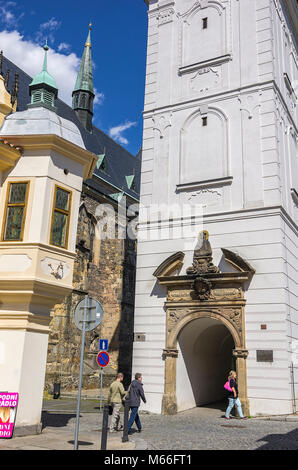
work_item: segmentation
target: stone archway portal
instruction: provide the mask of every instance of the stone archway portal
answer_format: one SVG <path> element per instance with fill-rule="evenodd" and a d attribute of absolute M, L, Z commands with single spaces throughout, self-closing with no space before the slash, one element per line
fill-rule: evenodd
<path fill-rule="evenodd" d="M 233 264 L 240 272 L 234 272 L 222 273 L 212 262 L 212 253 L 207 231 L 201 233 L 200 239 L 194 253 L 193 264 L 183 276 L 171 275 L 182 263 L 184 257 L 183 253 L 177 253 L 164 262 L 154 273 L 160 284 L 167 287 L 166 314 L 166 346 L 163 352 L 165 367 L 164 392 L 162 406 L 162 414 L 177 414 L 176 379 L 178 348 L 177 344 L 179 335 L 189 323 L 201 318 L 207 318 L 216 320 L 224 325 L 231 334 L 235 347 L 233 354 L 236 359 L 236 365 L 239 388 L 239 395 L 245 414 L 249 414 L 249 405 L 247 397 L 246 372 L 246 359 L 248 355 L 245 345 L 245 311 L 244 284 L 254 272 L 253 268 L 240 257 L 227 250 L 223 250 L 227 261 Z"/>
<path fill-rule="evenodd" d="M 223 387 L 223 383 L 225 383 L 228 371 L 232 369 L 236 370 L 236 360 L 233 356 L 233 351 L 235 348 L 235 343 L 231 333 L 224 323 L 214 318 L 209 317 L 207 314 L 191 320 L 179 333 L 178 340 L 177 377 L 176 384 L 177 410 L 180 411 L 188 410 L 197 406 L 205 406 L 221 402 L 226 398 L 226 393 Z"/>

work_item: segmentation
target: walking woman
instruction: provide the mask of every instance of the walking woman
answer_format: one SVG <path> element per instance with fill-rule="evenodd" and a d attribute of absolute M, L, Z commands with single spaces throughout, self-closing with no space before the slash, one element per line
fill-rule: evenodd
<path fill-rule="evenodd" d="M 230 414 L 235 405 L 237 407 L 240 418 L 241 419 L 245 419 L 248 417 L 243 416 L 242 408 L 240 400 L 238 394 L 237 376 L 236 372 L 232 370 L 229 374 L 228 380 L 230 385 L 231 391 L 229 391 L 229 393 L 228 397 L 229 403 L 226 411 L 225 416 L 226 419 L 230 419 Z"/>

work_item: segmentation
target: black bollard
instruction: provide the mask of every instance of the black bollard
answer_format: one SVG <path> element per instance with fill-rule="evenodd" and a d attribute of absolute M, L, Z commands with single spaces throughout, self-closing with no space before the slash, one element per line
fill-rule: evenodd
<path fill-rule="evenodd" d="M 61 389 L 61 383 L 54 383 L 53 396 L 54 399 L 58 399 L 60 397 Z"/>
<path fill-rule="evenodd" d="M 102 428 L 101 448 L 101 450 L 106 450 L 107 444 L 108 425 L 109 417 L 109 405 L 107 404 L 105 404 L 103 409 Z"/>
<path fill-rule="evenodd" d="M 124 426 L 123 431 L 122 442 L 127 442 L 129 441 L 128 434 L 128 424 L 129 410 L 130 408 L 129 404 L 129 400 L 127 400 L 125 401 L 124 414 Z"/>

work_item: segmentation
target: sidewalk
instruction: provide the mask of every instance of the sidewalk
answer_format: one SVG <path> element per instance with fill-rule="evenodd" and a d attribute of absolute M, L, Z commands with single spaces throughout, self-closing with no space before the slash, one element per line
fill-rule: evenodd
<path fill-rule="evenodd" d="M 3 450 L 74 450 L 74 440 L 75 430 L 70 431 L 67 427 L 57 430 L 51 427 L 43 429 L 42 434 L 22 437 L 14 437 L 11 439 L 0 439 L 0 451 Z M 107 450 L 147 450 L 147 443 L 142 439 L 133 436 L 129 436 L 129 442 L 122 443 L 122 432 L 112 435 L 108 433 L 107 444 Z M 79 433 L 78 450 L 100 450 L 101 446 L 101 431 L 96 429 L 89 433 L 85 431 Z"/>
<path fill-rule="evenodd" d="M 3 450 L 74 450 L 74 433 L 63 431 L 65 430 L 58 431 L 51 429 L 44 429 L 42 434 L 38 435 L 22 437 L 13 437 L 12 439 L 0 441 L 0 451 Z M 79 438 L 79 450 L 100 450 L 101 444 L 101 432 L 91 433 L 93 434 L 80 433 Z M 142 446 L 140 442 L 136 443 L 132 438 L 128 443 L 122 443 L 122 433 L 118 436 L 108 436 L 107 450 L 136 450 Z"/>
<path fill-rule="evenodd" d="M 67 398 L 56 400 L 44 400 L 42 416 L 42 433 L 38 435 L 23 436 L 21 437 L 15 436 L 11 439 L 0 439 L 0 450 L 74 450 L 74 444 L 76 424 L 76 410 L 77 402 L 73 399 L 72 394 L 67 394 Z M 102 414 L 99 410 L 99 403 L 96 395 L 91 398 L 92 394 L 88 394 L 86 398 L 81 400 L 81 408 L 79 424 L 79 450 L 100 450 L 101 446 L 101 438 Z M 147 443 L 137 435 L 129 436 L 129 442 L 122 444 L 122 432 L 110 434 L 108 431 L 107 446 L 107 450 L 143 450 L 147 449 Z"/>

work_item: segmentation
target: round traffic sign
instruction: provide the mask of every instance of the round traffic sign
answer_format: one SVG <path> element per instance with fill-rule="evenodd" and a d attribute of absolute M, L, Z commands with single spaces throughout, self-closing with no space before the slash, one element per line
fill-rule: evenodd
<path fill-rule="evenodd" d="M 97 364 L 101 367 L 106 367 L 109 363 L 109 355 L 106 351 L 102 351 L 98 353 L 97 358 Z"/>
<path fill-rule="evenodd" d="M 101 304 L 96 300 L 88 296 L 86 306 L 86 318 L 85 331 L 91 331 L 97 327 L 101 323 L 103 316 L 103 308 Z M 83 330 L 84 319 L 85 299 L 84 299 L 78 303 L 75 309 L 73 318 L 74 322 L 78 329 Z"/>

